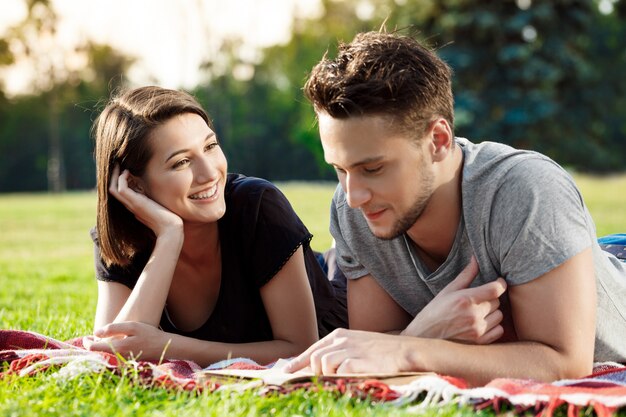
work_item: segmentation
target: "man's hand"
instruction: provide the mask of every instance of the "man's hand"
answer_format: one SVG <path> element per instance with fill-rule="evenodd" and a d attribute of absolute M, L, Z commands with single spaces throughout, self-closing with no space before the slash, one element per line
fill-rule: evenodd
<path fill-rule="evenodd" d="M 329 335 L 312 345 L 304 352 L 288 363 L 284 370 L 288 372 L 294 372 L 309 366 L 314 374 L 321 375 L 364 373 L 394 373 L 409 370 L 408 354 L 411 350 L 405 347 L 411 338 L 381 333 L 341 329 L 337 329 Z"/>
<path fill-rule="evenodd" d="M 501 278 L 493 282 L 473 288 L 468 288 L 478 273 L 478 265 L 476 260 L 473 256 L 467 267 L 451 282 L 425 307 L 418 314 L 408 326 L 401 333 L 402 335 L 453 340 L 478 344 L 489 344 L 499 339 L 505 333 L 501 323 L 503 315 L 499 308 L 500 304 L 498 298 L 506 291 L 506 282 Z"/>

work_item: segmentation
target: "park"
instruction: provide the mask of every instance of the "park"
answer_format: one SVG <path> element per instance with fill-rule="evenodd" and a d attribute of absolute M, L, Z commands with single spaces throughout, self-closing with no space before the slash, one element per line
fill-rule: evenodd
<path fill-rule="evenodd" d="M 202 81 L 184 88 L 206 108 L 228 161 L 228 171 L 268 179 L 282 191 L 313 236 L 311 247 L 321 253 L 333 245 L 329 225 L 330 203 L 338 183 L 335 170 L 325 163 L 315 113 L 301 91 L 309 71 L 326 52 L 333 57 L 341 40 L 347 42 L 358 32 L 372 30 L 402 31 L 427 43 L 454 69 L 455 113 L 454 134 L 475 141 L 494 141 L 545 154 L 564 167 L 580 190 L 595 224 L 597 237 L 626 232 L 626 107 L 625 0 L 467 2 L 406 0 L 320 0 L 318 11 L 307 16 L 294 7 L 288 40 L 259 47 L 252 54 L 243 35 L 218 36 L 205 27 L 205 33 L 216 38 L 198 66 Z M 67 59 L 67 50 L 53 41 L 64 22 L 52 1 L 27 0 L 23 17 L 0 34 L 0 71 L 24 62 L 38 70 L 28 90 L 13 92 L 2 77 L 0 93 L 0 329 L 30 331 L 62 342 L 92 334 L 98 291 L 94 271 L 94 249 L 89 232 L 96 224 L 96 166 L 92 126 L 111 94 L 141 84 L 160 84 L 158 79 L 133 78 L 133 71 L 142 61 L 116 46 L 80 37 L 72 47 L 73 60 Z M 208 388 L 189 391 L 165 384 L 143 384 L 140 369 L 69 376 L 55 365 L 27 376 L 9 372 L 7 360 L 0 357 L 0 413 L 4 415 L 343 415 L 498 415 L 503 412 L 564 415 L 568 413 L 623 415 L 626 401 L 582 404 L 537 399 L 536 406 L 484 400 L 478 409 L 475 402 L 433 400 L 427 393 L 396 404 L 376 384 L 360 392 L 357 383 L 343 388 L 316 379 L 304 388 L 286 392 L 264 388 L 235 390 Z M 217 6 L 209 0 L 183 6 L 201 16 Z"/>

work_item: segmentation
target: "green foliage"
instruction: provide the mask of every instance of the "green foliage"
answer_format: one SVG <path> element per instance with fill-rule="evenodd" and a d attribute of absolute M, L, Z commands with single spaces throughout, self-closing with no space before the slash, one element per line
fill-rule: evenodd
<path fill-rule="evenodd" d="M 96 103 L 109 95 L 109 89 L 120 84 L 133 59 L 120 54 L 109 46 L 86 42 L 75 45 L 73 55 L 83 58 L 87 65 L 80 68 L 69 68 L 67 64 L 63 64 L 64 53 L 54 41 L 59 22 L 50 0 L 27 0 L 28 14 L 24 20 L 8 30 L 5 38 L 0 40 L 0 65 L 9 64 L 16 58 L 31 65 L 38 75 L 32 84 L 32 92 L 6 100 L 4 94 L 0 95 L 0 184 L 0 191 L 31 191 L 48 189 L 52 191 L 93 188 L 95 181 L 95 172 L 92 154 L 93 148 L 89 132 Z"/>
<path fill-rule="evenodd" d="M 609 115 L 615 111 L 616 100 L 621 100 L 620 90 L 625 89 L 624 77 L 604 73 L 612 66 L 625 69 L 623 57 L 624 38 L 610 47 L 609 39 L 619 35 L 616 27 L 605 24 L 616 20 L 615 16 L 601 16 L 594 1 L 534 1 L 527 10 L 521 10 L 512 2 L 481 3 L 469 2 L 442 10 L 446 17 L 433 15 L 425 23 L 426 33 L 442 33 L 437 38 L 442 45 L 440 53 L 456 71 L 455 83 L 458 113 L 457 132 L 470 138 L 501 141 L 519 147 L 543 152 L 563 164 L 583 170 L 606 171 L 621 169 L 625 166 L 626 148 L 617 144 L 623 141 L 623 134 L 608 136 Z M 598 66 L 598 48 L 606 48 L 602 56 L 610 56 L 613 65 Z"/>
<path fill-rule="evenodd" d="M 28 191 L 46 189 L 46 164 L 45 153 L 42 153 L 42 139 L 46 134 L 46 107 L 44 102 L 36 97 L 25 97 L 18 101 L 10 102 L 11 111 L 5 110 L 3 116 L 3 121 L 0 125 L 0 136 L 2 140 L 0 144 L 0 191 L 15 191 L 19 190 Z"/>
<path fill-rule="evenodd" d="M 612 172 L 626 170 L 626 29 L 626 0 L 612 0 L 614 10 L 607 14 L 599 13 L 599 0 L 508 0 L 489 2 L 474 0 L 321 0 L 321 15 L 292 21 L 292 37 L 287 43 L 266 48 L 255 58 L 245 53 L 246 46 L 236 39 L 225 39 L 217 59 L 204 65 L 205 81 L 192 90 L 212 115 L 232 171 L 277 180 L 334 180 L 333 172 L 324 162 L 313 112 L 301 91 L 308 72 L 325 54 L 334 55 L 338 41 L 350 41 L 357 32 L 384 28 L 414 34 L 436 49 L 455 71 L 456 133 L 474 141 L 493 140 L 543 152 L 561 164 L 585 172 Z M 123 85 L 124 75 L 134 60 L 105 45 L 86 43 L 77 46 L 77 52 L 86 57 L 86 67 L 72 71 L 46 69 L 46 54 L 38 61 L 42 76 L 33 94 L 6 99 L 0 88 L 0 191 L 41 190 L 49 187 L 48 164 L 54 149 L 60 150 L 64 188 L 73 189 L 93 188 L 95 177 L 89 128 L 101 104 L 117 86 Z M 0 65 L 9 65 L 21 54 L 33 57 L 40 41 L 32 34 L 54 32 L 57 19 L 50 1 L 28 0 L 31 16 L 0 40 Z"/>
<path fill-rule="evenodd" d="M 623 101 L 626 90 L 626 78 L 621 75 L 626 71 L 626 40 L 623 17 L 618 11 L 603 16 L 598 10 L 598 2 L 591 0 L 549 0 L 484 2 L 467 0 L 417 1 L 400 2 L 377 0 L 377 10 L 383 10 L 370 20 L 374 23 L 387 18 L 387 28 L 411 28 L 446 60 L 455 71 L 454 85 L 456 104 L 456 133 L 474 141 L 493 140 L 544 153 L 561 163 L 584 171 L 605 172 L 623 170 L 626 166 L 625 128 L 626 108 Z M 623 0 L 617 5 L 623 7 Z"/>
<path fill-rule="evenodd" d="M 281 91 L 271 84 L 262 82 L 257 78 L 244 82 L 225 76 L 219 76 L 207 87 L 200 87 L 195 91 L 195 95 L 213 118 L 216 129 L 229 163 L 229 170 L 272 180 L 333 178 L 331 171 L 321 169 L 322 165 L 317 163 L 310 150 L 298 143 L 290 133 L 298 126 L 297 115 L 293 110 L 294 102 L 291 91 Z"/>

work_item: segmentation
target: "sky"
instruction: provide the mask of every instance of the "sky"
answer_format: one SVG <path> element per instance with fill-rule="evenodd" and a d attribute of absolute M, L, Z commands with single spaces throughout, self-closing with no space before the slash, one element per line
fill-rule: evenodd
<path fill-rule="evenodd" d="M 198 67 L 216 47 L 222 37 L 240 35 L 249 47 L 251 55 L 256 48 L 288 41 L 292 16 L 311 16 L 320 12 L 319 0 L 51 0 L 60 18 L 57 36 L 52 43 L 41 46 L 50 50 L 69 50 L 81 40 L 88 39 L 109 44 L 123 52 L 136 57 L 138 61 L 129 74 L 130 81 L 137 84 L 155 81 L 164 87 L 179 88 L 193 87 L 202 79 Z M 27 90 L 35 74 L 31 65 L 19 63 L 9 70 L 2 73 L 5 88 L 9 94 L 16 94 Z M 24 0 L 2 0 L 0 7 L 0 37 L 5 32 L 6 28 L 19 22 L 26 14 Z"/>

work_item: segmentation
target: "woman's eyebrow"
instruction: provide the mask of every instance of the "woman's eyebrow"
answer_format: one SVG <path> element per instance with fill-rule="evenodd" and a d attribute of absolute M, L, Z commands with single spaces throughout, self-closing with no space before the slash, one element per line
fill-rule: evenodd
<path fill-rule="evenodd" d="M 187 152 L 190 149 L 184 148 L 186 149 L 181 149 L 174 152 L 166 158 L 165 162 L 167 162 L 174 157 L 179 154 Z M 205 138 L 203 142 L 205 142 L 215 136 L 215 132 L 210 132 Z"/>

